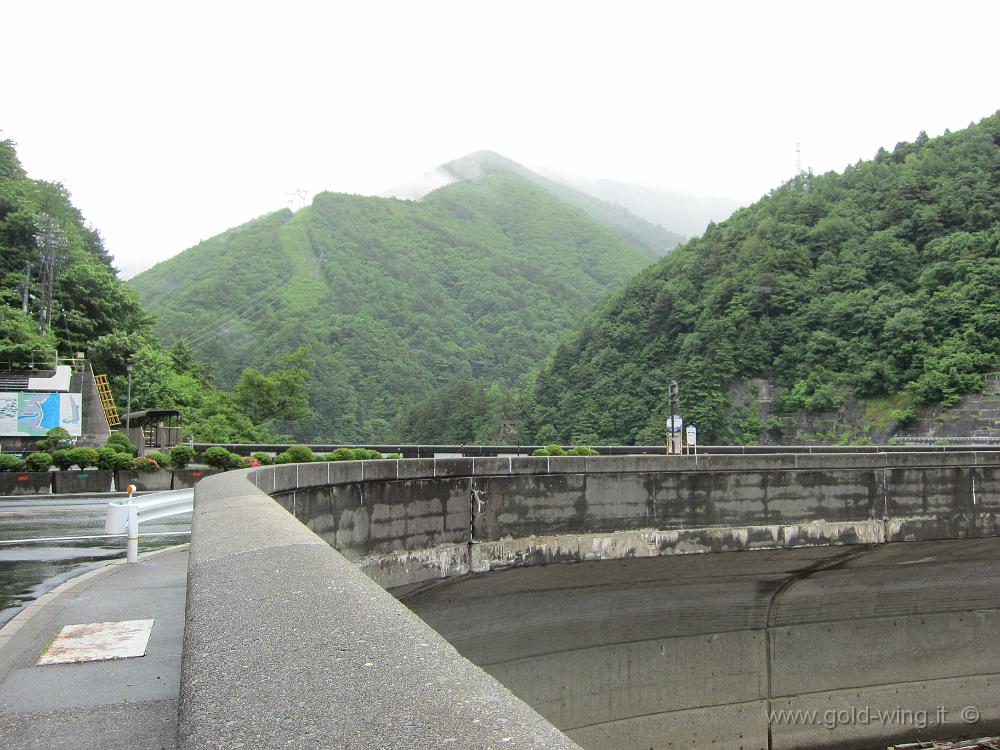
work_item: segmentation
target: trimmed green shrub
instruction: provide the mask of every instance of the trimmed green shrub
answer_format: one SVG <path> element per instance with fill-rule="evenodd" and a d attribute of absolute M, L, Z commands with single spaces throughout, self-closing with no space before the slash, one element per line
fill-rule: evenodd
<path fill-rule="evenodd" d="M 113 449 L 115 454 L 112 460 L 112 468 L 115 470 L 131 470 L 132 468 L 133 459 L 131 455 L 123 451 Z"/>
<path fill-rule="evenodd" d="M 79 447 L 71 450 L 74 464 L 81 470 L 88 468 L 97 466 L 98 456 L 97 452 L 94 448 L 86 447 Z"/>
<path fill-rule="evenodd" d="M 284 451 L 277 454 L 274 459 L 274 464 L 288 464 L 293 463 L 293 459 L 287 451 Z"/>
<path fill-rule="evenodd" d="M 97 468 L 103 470 L 128 470 L 132 468 L 132 459 L 130 455 L 125 452 L 118 450 L 113 445 L 105 445 L 96 450 L 97 457 L 96 462 Z"/>
<path fill-rule="evenodd" d="M 332 461 L 336 461 L 355 460 L 355 454 L 353 449 L 347 448 L 338 448 L 331 453 L 330 456 Z"/>
<path fill-rule="evenodd" d="M 204 455 L 204 460 L 206 464 L 212 467 L 225 470 L 226 469 L 240 468 L 241 463 L 241 457 L 220 446 L 214 446 L 205 450 Z"/>
<path fill-rule="evenodd" d="M 134 456 L 137 452 L 137 447 L 128 440 L 127 436 L 120 432 L 115 431 L 110 434 L 105 443 L 106 446 L 116 447 L 117 451 L 128 452 Z"/>
<path fill-rule="evenodd" d="M 7 472 L 16 471 L 20 465 L 20 459 L 10 454 L 0 454 L 0 472 Z"/>
<path fill-rule="evenodd" d="M 70 448 L 73 443 L 73 437 L 63 428 L 59 427 L 55 427 L 48 430 L 45 437 L 36 443 L 37 451 L 44 451 L 53 454 L 61 449 Z"/>
<path fill-rule="evenodd" d="M 256 458 L 260 465 L 265 466 L 274 464 L 274 457 L 269 454 L 265 452 L 256 452 L 252 454 L 252 458 Z"/>
<path fill-rule="evenodd" d="M 161 467 L 156 460 L 148 456 L 142 456 L 134 459 L 132 466 L 133 469 L 139 472 L 148 473 L 153 473 L 159 471 Z"/>
<path fill-rule="evenodd" d="M 76 463 L 73 449 L 67 448 L 63 448 L 53 452 L 51 455 L 52 462 L 60 471 L 67 471 Z"/>
<path fill-rule="evenodd" d="M 305 445 L 298 444 L 289 447 L 286 452 L 291 459 L 291 463 L 305 463 L 315 461 L 315 455 L 311 449 Z"/>
<path fill-rule="evenodd" d="M 169 451 L 169 460 L 170 464 L 174 469 L 183 470 L 190 464 L 194 457 L 195 451 L 190 445 L 174 445 Z"/>
<path fill-rule="evenodd" d="M 560 446 L 556 444 L 551 444 L 541 448 L 537 449 L 531 454 L 534 456 L 563 456 L 567 455 L 565 450 Z"/>
<path fill-rule="evenodd" d="M 161 469 L 170 466 L 170 458 L 167 454 L 160 452 L 151 452 L 144 455 L 149 458 L 157 462 Z"/>
<path fill-rule="evenodd" d="M 587 446 L 575 446 L 566 454 L 572 456 L 596 456 L 600 454 L 597 451 Z"/>
<path fill-rule="evenodd" d="M 40 472 L 48 471 L 52 465 L 53 461 L 51 454 L 43 451 L 37 451 L 28 455 L 24 460 L 24 466 L 27 471 Z"/>
<path fill-rule="evenodd" d="M 399 460 L 402 458 L 401 454 L 397 452 L 392 452 L 394 453 L 389 453 L 384 456 L 385 459 L 395 460 Z"/>

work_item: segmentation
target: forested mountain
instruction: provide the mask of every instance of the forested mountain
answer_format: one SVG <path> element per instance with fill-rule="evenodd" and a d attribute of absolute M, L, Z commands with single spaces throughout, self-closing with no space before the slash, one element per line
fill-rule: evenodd
<path fill-rule="evenodd" d="M 680 382 L 682 411 L 710 441 L 751 440 L 768 427 L 754 398 L 742 404 L 734 396 L 750 378 L 767 378 L 776 384 L 771 413 L 834 410 L 846 399 L 886 400 L 905 417 L 915 405 L 955 402 L 961 393 L 979 388 L 983 373 L 997 369 L 1000 355 L 1000 114 L 961 131 L 930 140 L 925 134 L 838 173 L 802 174 L 671 253 L 602 304 L 556 349 L 536 381 L 528 427 L 535 435 L 626 443 L 662 441 L 667 387 L 671 378 Z"/>
<path fill-rule="evenodd" d="M 673 231 L 671 225 L 642 218 L 623 204 L 600 199 L 557 180 L 550 179 L 494 152 L 479 151 L 447 163 L 412 184 L 401 186 L 389 193 L 403 197 L 423 197 L 429 187 L 441 186 L 455 180 L 475 180 L 487 171 L 502 171 L 516 175 L 532 183 L 564 202 L 579 209 L 626 242 L 639 248 L 653 259 L 661 257 L 669 250 L 684 241 L 685 237 Z"/>
<path fill-rule="evenodd" d="M 310 400 L 317 418 L 285 428 L 304 440 L 367 441 L 392 439 L 400 414 L 437 389 L 459 380 L 513 385 L 522 380 L 591 306 L 648 264 L 648 257 L 584 213 L 507 169 L 485 168 L 472 178 L 455 182 L 414 201 L 324 193 L 299 212 L 279 211 L 210 239 L 146 271 L 128 282 L 158 319 L 158 331 L 168 340 L 187 339 L 223 384 L 232 383 L 244 365 L 265 366 L 304 346 L 313 358 Z"/>
<path fill-rule="evenodd" d="M 14 145 L 10 140 L 0 140 L 0 366 L 25 366 L 36 355 L 57 350 L 64 357 L 87 349 L 92 341 L 110 334 L 136 334 L 145 330 L 148 322 L 136 295 L 119 281 L 97 232 L 87 226 L 62 185 L 29 178 L 19 162 Z M 39 335 L 39 317 L 44 295 L 41 272 L 43 248 L 54 256 L 55 278 L 50 324 L 44 336 Z M 27 263 L 31 263 L 29 308 L 26 313 L 21 310 Z"/>

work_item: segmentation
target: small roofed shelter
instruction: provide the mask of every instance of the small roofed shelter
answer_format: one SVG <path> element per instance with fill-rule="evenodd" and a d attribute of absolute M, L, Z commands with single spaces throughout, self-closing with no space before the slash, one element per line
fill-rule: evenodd
<path fill-rule="evenodd" d="M 147 409 L 128 413 L 121 416 L 122 430 L 131 442 L 139 448 L 140 455 L 152 451 L 164 451 L 181 442 L 181 428 L 179 424 L 180 412 L 173 409 Z"/>

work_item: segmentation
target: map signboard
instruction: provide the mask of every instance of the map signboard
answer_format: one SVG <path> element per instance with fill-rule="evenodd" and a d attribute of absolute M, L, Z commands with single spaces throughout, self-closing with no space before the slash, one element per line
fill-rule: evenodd
<path fill-rule="evenodd" d="M 82 425 L 82 395 L 78 393 L 52 392 L 0 392 L 0 436 L 44 436 L 47 431 L 55 427 L 62 427 L 72 436 L 80 436 Z"/>

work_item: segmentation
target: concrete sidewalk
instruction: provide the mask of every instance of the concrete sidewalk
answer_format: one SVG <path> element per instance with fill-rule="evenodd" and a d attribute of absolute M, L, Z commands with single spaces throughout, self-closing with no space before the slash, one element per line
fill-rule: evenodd
<path fill-rule="evenodd" d="M 4 750 L 56 748 L 62 747 L 78 749 L 175 748 L 188 553 L 185 546 L 150 553 L 131 566 L 119 560 L 66 582 L 24 609 L 0 631 L 0 745 Z M 145 657 L 36 667 L 38 657 L 64 625 L 140 619 L 155 619 Z"/>

